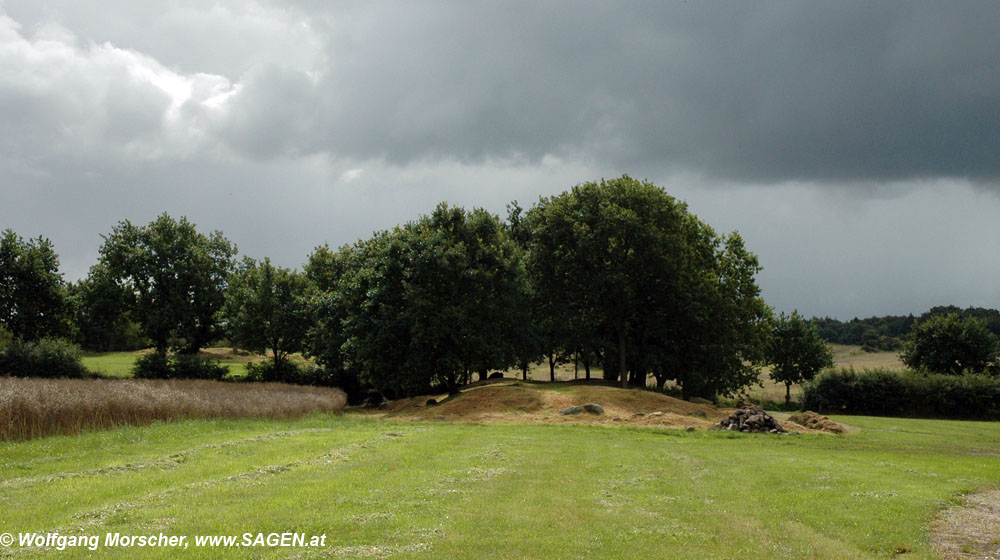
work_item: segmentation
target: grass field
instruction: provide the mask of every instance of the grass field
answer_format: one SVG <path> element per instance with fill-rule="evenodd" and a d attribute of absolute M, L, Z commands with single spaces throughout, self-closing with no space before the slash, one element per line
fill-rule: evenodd
<path fill-rule="evenodd" d="M 136 359 L 146 351 L 127 352 L 87 353 L 83 355 L 82 362 L 87 369 L 101 377 L 112 378 L 132 378 L 132 369 Z M 227 368 L 231 375 L 240 376 L 245 375 L 245 363 L 267 360 L 268 356 L 249 355 L 241 353 L 237 354 L 228 348 L 209 348 L 201 351 L 200 355 L 204 358 L 218 360 L 222 366 Z"/>
<path fill-rule="evenodd" d="M 319 414 L 290 421 L 236 420 L 189 421 L 0 444 L 0 532 L 58 532 L 62 535 L 120 533 L 127 535 L 235 535 L 289 531 L 328 536 L 322 548 L 187 548 L 64 550 L 0 548 L 0 556 L 72 558 L 89 557 L 294 558 L 386 557 L 401 558 L 880 558 L 933 558 L 926 527 L 939 509 L 955 502 L 955 495 L 1000 484 L 1000 431 L 991 423 L 848 417 L 838 419 L 862 429 L 847 436 L 805 435 L 773 436 L 629 427 L 391 422 L 358 417 Z"/>

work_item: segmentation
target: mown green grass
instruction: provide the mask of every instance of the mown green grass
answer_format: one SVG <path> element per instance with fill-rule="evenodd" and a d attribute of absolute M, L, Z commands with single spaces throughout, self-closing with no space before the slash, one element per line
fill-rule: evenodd
<path fill-rule="evenodd" d="M 131 378 L 134 364 L 140 354 L 136 352 L 108 352 L 106 353 L 85 353 L 82 358 L 83 365 L 91 372 L 101 377 L 112 378 Z M 250 359 L 244 357 L 235 357 L 230 354 L 219 354 L 218 359 L 221 366 L 228 368 L 230 376 L 242 376 L 246 374 L 245 365 Z M 209 357 L 216 357 L 210 354 Z"/>
<path fill-rule="evenodd" d="M 937 510 L 954 502 L 955 495 L 1000 484 L 1000 433 L 992 423 L 846 417 L 839 419 L 863 429 L 850 435 L 776 436 L 592 426 L 397 423 L 344 416 L 318 415 L 295 421 L 189 421 L 0 445 L 0 532 L 58 531 L 62 534 L 233 534 L 290 531 L 329 535 L 322 549 L 113 549 L 56 551 L 9 549 L 10 554 L 60 557 L 213 557 L 588 558 L 880 558 L 907 549 L 906 558 L 932 558 L 926 526 Z"/>
<path fill-rule="evenodd" d="M 135 352 L 108 352 L 106 353 L 87 353 L 83 355 L 82 360 L 83 364 L 89 371 L 102 377 L 115 378 L 130 378 L 132 375 L 132 370 L 134 363 L 138 356 Z"/>

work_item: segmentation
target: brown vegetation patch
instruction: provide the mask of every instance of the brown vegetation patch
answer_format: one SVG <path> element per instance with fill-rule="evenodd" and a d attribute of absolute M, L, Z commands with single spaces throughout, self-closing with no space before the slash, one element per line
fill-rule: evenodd
<path fill-rule="evenodd" d="M 651 391 L 639 389 L 622 389 L 600 384 L 527 383 L 509 380 L 505 383 L 493 383 L 466 388 L 458 394 L 442 399 L 441 395 L 429 395 L 393 401 L 377 413 L 396 419 L 457 421 L 462 422 L 512 422 L 578 424 L 622 424 L 684 428 L 707 428 L 726 414 L 712 406 L 691 403 Z M 561 409 L 590 402 L 600 404 L 606 413 L 599 415 L 586 413 L 564 416 L 558 413 Z M 432 398 L 440 400 L 440 404 L 427 406 L 426 402 Z"/>
<path fill-rule="evenodd" d="M 1000 488 L 968 496 L 963 505 L 943 510 L 931 525 L 931 542 L 935 552 L 944 560 L 1000 559 L 1000 534 L 997 530 L 1000 525 Z"/>
<path fill-rule="evenodd" d="M 787 420 L 808 428 L 819 431 L 831 433 L 846 433 L 845 426 L 831 420 L 827 417 L 812 411 L 804 411 L 806 412 L 797 413 L 790 415 Z"/>
<path fill-rule="evenodd" d="M 161 420 L 220 417 L 263 417 L 282 418 L 298 416 L 316 411 L 334 412 L 344 410 L 346 395 L 340 389 L 300 386 L 271 383 L 229 383 L 195 380 L 26 379 L 5 377 L 0 379 L 0 440 L 19 440 L 57 434 L 74 434 L 86 429 L 103 429 L 123 425 L 141 425 Z"/>

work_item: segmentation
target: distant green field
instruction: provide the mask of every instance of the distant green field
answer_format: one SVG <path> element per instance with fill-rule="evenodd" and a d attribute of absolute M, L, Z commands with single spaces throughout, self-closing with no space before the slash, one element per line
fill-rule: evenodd
<path fill-rule="evenodd" d="M 90 353 L 84 354 L 82 361 L 85 367 L 90 371 L 102 377 L 109 377 L 122 378 L 131 377 L 131 371 L 134 363 L 138 355 L 132 352 L 111 352 L 107 353 Z"/>
<path fill-rule="evenodd" d="M 903 550 L 906 558 L 934 558 L 928 543 L 927 523 L 958 494 L 1000 484 L 1000 430 L 992 423 L 849 417 L 838 419 L 863 429 L 850 435 L 777 436 L 597 426 L 398 423 L 346 416 L 316 415 L 295 421 L 189 421 L 0 445 L 0 532 L 58 532 L 63 535 L 186 535 L 190 548 L 99 548 L 95 551 L 1 548 L 19 557 L 280 558 L 376 557 L 426 558 L 886 558 Z M 191 542 L 195 535 L 237 535 L 275 532 L 326 535 L 325 546 L 310 548 L 198 548 Z"/>
<path fill-rule="evenodd" d="M 85 367 L 90 371 L 102 377 L 117 378 L 128 378 L 132 376 L 132 368 L 136 359 L 141 355 L 137 352 L 109 352 L 105 353 L 85 353 L 82 360 Z M 245 371 L 244 364 L 250 361 L 254 361 L 267 358 L 235 355 L 228 349 L 207 349 L 202 354 L 206 357 L 219 360 L 220 364 L 229 369 L 231 375 L 243 375 Z"/>

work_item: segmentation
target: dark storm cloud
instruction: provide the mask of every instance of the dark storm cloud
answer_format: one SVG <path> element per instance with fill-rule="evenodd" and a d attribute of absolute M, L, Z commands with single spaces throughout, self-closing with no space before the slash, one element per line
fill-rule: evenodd
<path fill-rule="evenodd" d="M 68 278 L 80 278 L 95 259 L 101 236 L 122 218 L 144 223 L 162 212 L 187 216 L 205 230 L 221 229 L 247 254 L 295 267 L 321 242 L 339 245 L 428 212 L 440 199 L 501 213 L 512 198 L 527 204 L 580 182 L 627 173 L 660 183 L 719 231 L 740 230 L 765 267 L 759 279 L 767 301 L 780 310 L 840 316 L 919 312 L 938 304 L 1000 306 L 997 277 L 1000 200 L 990 188 L 1000 176 L 1000 38 L 1000 3 L 862 2 L 353 2 L 242 0 L 0 0 L 0 227 L 53 238 Z"/>
<path fill-rule="evenodd" d="M 547 154 L 574 155 L 624 167 L 656 164 L 751 181 L 812 180 L 877 180 L 948 176 L 993 180 L 1000 171 L 1000 159 L 993 156 L 1000 145 L 1000 34 L 996 33 L 1000 3 L 745 3 L 416 3 L 364 3 L 337 13 L 324 13 L 320 3 L 302 7 L 325 38 L 326 61 L 315 84 L 298 87 L 311 103 L 292 95 L 299 120 L 315 122 L 315 129 L 272 137 L 273 150 L 301 149 L 404 163 L 415 159 L 453 157 L 476 162 L 490 157 L 538 159 Z M 263 81 L 234 99 L 236 110 L 252 117 L 275 96 Z M 268 83 L 284 89 L 289 81 L 280 77 Z"/>
<path fill-rule="evenodd" d="M 243 2 L 103 3 L 100 10 L 81 2 L 6 2 L 4 10 L 23 25 L 25 36 L 52 20 L 71 28 L 81 51 L 89 44 L 135 50 L 183 77 L 212 74 L 236 86 L 223 114 L 198 126 L 249 158 L 317 154 L 352 160 L 378 159 L 402 166 L 417 160 L 454 160 L 476 163 L 496 159 L 534 163 L 547 155 L 593 161 L 623 169 L 688 170 L 739 181 L 875 181 L 958 176 L 988 183 L 1000 174 L 1000 71 L 999 3 L 887 2 L 790 3 L 786 2 L 515 2 L 275 2 L 260 4 Z"/>

